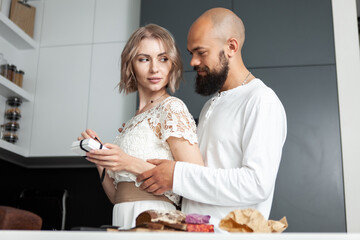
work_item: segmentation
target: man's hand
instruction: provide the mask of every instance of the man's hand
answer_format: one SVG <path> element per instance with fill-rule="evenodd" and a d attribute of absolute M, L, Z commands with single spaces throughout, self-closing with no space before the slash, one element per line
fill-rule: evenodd
<path fill-rule="evenodd" d="M 173 180 L 174 170 L 176 162 L 168 160 L 152 159 L 154 160 L 148 160 L 149 163 L 156 165 L 156 167 L 145 172 L 137 176 L 137 181 L 139 182 L 144 181 L 140 187 L 141 189 L 146 191 L 155 195 L 160 195 L 167 191 L 171 190 L 173 186 Z"/>
<path fill-rule="evenodd" d="M 123 129 L 124 126 L 125 128 L 125 123 L 123 123 L 122 126 L 122 128 L 118 128 L 119 133 L 122 133 Z"/>

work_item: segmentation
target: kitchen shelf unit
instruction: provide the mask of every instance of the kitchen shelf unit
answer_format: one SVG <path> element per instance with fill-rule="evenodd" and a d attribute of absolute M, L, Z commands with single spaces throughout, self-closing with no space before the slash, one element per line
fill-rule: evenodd
<path fill-rule="evenodd" d="M 0 13 L 0 36 L 4 38 L 6 40 L 12 45 L 16 48 L 20 50 L 29 49 L 35 49 L 39 46 L 38 45 L 33 39 L 14 23 L 7 17 L 4 14 Z"/>
<path fill-rule="evenodd" d="M 0 75 L 0 95 L 6 98 L 13 97 L 18 97 L 22 99 L 24 101 L 31 102 L 34 100 L 34 96 L 27 92 L 23 89 L 15 84 L 4 77 Z"/>
<path fill-rule="evenodd" d="M 27 34 L 6 16 L 2 13 L 0 13 L 0 37 L 7 41 L 10 45 L 14 47 L 14 51 L 20 52 L 23 50 L 37 50 L 39 44 L 32 38 Z M 34 96 L 20 87 L 15 84 L 4 77 L 0 75 L 0 96 L 6 98 L 13 97 L 17 97 L 21 98 L 23 102 L 27 102 L 34 103 Z M 29 155 L 29 151 L 28 147 L 21 145 L 16 144 L 18 143 L 13 144 L 1 139 L 0 140 L 0 148 L 1 148 L 14 153 L 25 157 Z"/>
<path fill-rule="evenodd" d="M 28 156 L 28 150 L 27 150 L 23 148 L 18 146 L 18 145 L 10 143 L 4 140 L 0 139 L 0 148 L 2 148 L 14 153 L 15 153 L 22 156 Z"/>
<path fill-rule="evenodd" d="M 12 82 L 0 75 L 0 95 L 6 98 L 13 97 L 18 97 L 22 99 L 23 101 L 28 102 L 33 102 L 34 98 L 34 96 L 30 94 Z M 0 148 L 2 148 L 14 153 L 18 154 L 22 156 L 27 156 L 28 154 L 28 149 L 23 148 L 15 144 L 10 143 L 4 140 L 0 139 Z"/>

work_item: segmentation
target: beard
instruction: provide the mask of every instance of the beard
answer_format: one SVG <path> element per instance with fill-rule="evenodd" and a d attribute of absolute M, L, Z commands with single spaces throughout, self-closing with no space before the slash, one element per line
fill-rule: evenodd
<path fill-rule="evenodd" d="M 219 56 L 220 70 L 216 70 L 212 71 L 207 67 L 200 68 L 199 66 L 195 66 L 194 69 L 196 71 L 200 70 L 206 72 L 206 75 L 203 76 L 197 75 L 196 80 L 195 87 L 195 91 L 199 94 L 204 96 L 208 96 L 220 91 L 224 84 L 227 78 L 229 69 L 229 63 L 225 56 L 224 51 L 220 51 Z"/>

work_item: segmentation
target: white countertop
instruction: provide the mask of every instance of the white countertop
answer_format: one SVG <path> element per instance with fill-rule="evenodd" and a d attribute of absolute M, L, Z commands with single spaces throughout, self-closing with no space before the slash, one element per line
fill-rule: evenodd
<path fill-rule="evenodd" d="M 252 233 L 248 234 L 234 233 L 231 234 L 199 233 L 139 233 L 109 232 L 87 231 L 22 231 L 0 230 L 0 239 L 3 240 L 51 240 L 75 239 L 78 240 L 105 240 L 120 239 L 133 240 L 138 239 L 143 240 L 147 239 L 166 240 L 184 240 L 184 238 L 193 240 L 201 240 L 238 239 L 244 239 L 244 235 L 246 235 L 246 240 L 302 240 L 306 239 L 317 240 L 360 240 L 360 233 L 356 234 L 338 233 L 292 233 L 270 234 L 256 234 Z"/>

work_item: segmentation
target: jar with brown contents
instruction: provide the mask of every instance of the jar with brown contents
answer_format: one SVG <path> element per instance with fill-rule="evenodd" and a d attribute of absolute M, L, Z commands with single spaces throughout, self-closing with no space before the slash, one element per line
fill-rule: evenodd
<path fill-rule="evenodd" d="M 12 109 L 8 109 L 5 113 L 5 116 L 7 120 L 16 121 L 20 119 L 21 117 L 20 109 L 18 108 L 10 108 Z"/>
<path fill-rule="evenodd" d="M 3 136 L 3 139 L 7 141 L 8 142 L 13 143 L 17 142 L 18 138 L 17 134 L 10 132 L 5 132 Z"/>

